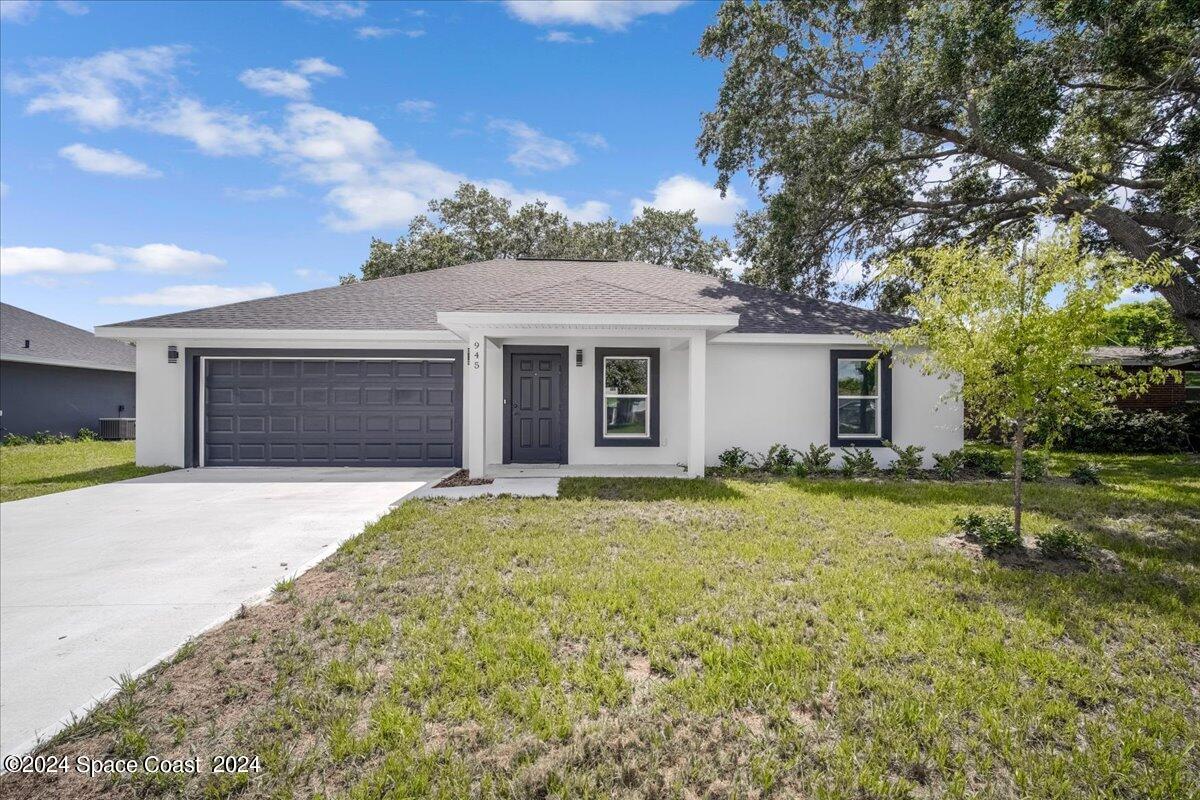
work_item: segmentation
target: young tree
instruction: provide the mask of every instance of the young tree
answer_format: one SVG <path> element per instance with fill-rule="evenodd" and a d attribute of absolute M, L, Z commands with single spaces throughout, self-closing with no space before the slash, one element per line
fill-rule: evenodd
<path fill-rule="evenodd" d="M 718 168 L 721 189 L 738 170 L 749 170 L 765 199 L 763 210 L 742 217 L 737 227 L 740 257 L 756 267 L 747 277 L 786 290 L 828 293 L 831 272 L 846 256 L 863 258 L 872 269 L 896 253 L 969 239 L 978 243 L 1001 236 L 1020 241 L 1048 206 L 1060 223 L 1077 214 L 1085 218 L 1087 239 L 1097 252 L 1114 248 L 1142 261 L 1155 257 L 1172 260 L 1179 268 L 1159 290 L 1196 340 L 1200 341 L 1200 42 L 1196 0 L 1015 0 L 1005 3 L 970 0 L 800 0 L 766 3 L 726 0 L 700 43 L 699 54 L 727 62 L 715 110 L 705 115 L 698 150 Z"/>
<path fill-rule="evenodd" d="M 984 433 L 998 432 L 1010 441 L 1013 454 L 1013 503 L 1015 528 L 1020 534 L 1022 507 L 1022 467 L 1027 438 L 1033 425 L 1048 446 L 1062 425 L 1073 418 L 1090 416 L 1115 396 L 1143 393 L 1150 384 L 1166 379 L 1161 369 L 1131 374 L 1088 365 L 1088 353 L 1104 325 L 1105 309 L 1127 287 L 1140 283 L 1158 283 L 1169 277 L 1170 268 L 1149 269 L 1126 257 L 1092 255 L 1083 250 L 1081 225 L 1077 222 L 1048 239 L 1023 251 L 1008 242 L 938 247 L 891 259 L 882 277 L 910 280 L 920 272 L 920 288 L 907 299 L 917 315 L 913 325 L 881 336 L 878 343 L 898 360 L 916 365 L 925 373 L 961 377 L 961 398 L 971 421 Z"/>

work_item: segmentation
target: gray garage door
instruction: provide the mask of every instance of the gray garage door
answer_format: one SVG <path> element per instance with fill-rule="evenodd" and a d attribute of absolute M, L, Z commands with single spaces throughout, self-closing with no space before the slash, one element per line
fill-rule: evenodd
<path fill-rule="evenodd" d="M 461 466 L 461 376 L 452 360 L 361 360 L 209 359 L 205 359 L 204 460 L 205 466 Z"/>

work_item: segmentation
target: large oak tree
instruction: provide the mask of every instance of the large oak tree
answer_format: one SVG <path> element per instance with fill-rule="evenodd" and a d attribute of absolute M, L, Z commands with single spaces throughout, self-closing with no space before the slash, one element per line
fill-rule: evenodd
<path fill-rule="evenodd" d="M 831 273 L 841 258 L 864 258 L 869 269 L 891 255 L 940 243 L 1030 236 L 1039 220 L 1083 215 L 1091 247 L 1118 249 L 1138 259 L 1167 258 L 1179 267 L 1168 283 L 1156 288 L 1200 341 L 1200 19 L 1198 0 L 924 0 L 801 0 L 763 4 L 727 0 L 701 41 L 700 54 L 727 62 L 716 108 L 705 116 L 699 147 L 702 158 L 716 162 L 722 189 L 734 173 L 746 169 L 757 179 L 765 207 L 738 222 L 739 256 L 752 263 L 747 280 L 822 296 L 831 290 Z M 883 284 L 880 303 L 899 308 L 909 287 Z"/>

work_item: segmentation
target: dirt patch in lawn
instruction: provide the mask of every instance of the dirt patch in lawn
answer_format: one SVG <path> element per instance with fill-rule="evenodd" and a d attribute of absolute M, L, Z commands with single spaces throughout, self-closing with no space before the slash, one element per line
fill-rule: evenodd
<path fill-rule="evenodd" d="M 493 479 L 485 478 L 470 479 L 468 470 L 461 469 L 436 484 L 433 488 L 447 488 L 471 486 L 488 485 L 494 483 Z"/>
<path fill-rule="evenodd" d="M 1005 567 L 1058 574 L 1073 574 L 1093 569 L 1107 573 L 1118 573 L 1124 571 L 1121 563 L 1113 552 L 1099 547 L 1089 547 L 1077 557 L 1067 556 L 1053 558 L 1045 556 L 1037 547 L 1033 540 L 1025 539 L 1022 546 L 995 552 L 987 552 L 979 542 L 959 532 L 933 540 L 934 547 L 939 550 L 961 554 L 973 560 L 990 559 Z"/>

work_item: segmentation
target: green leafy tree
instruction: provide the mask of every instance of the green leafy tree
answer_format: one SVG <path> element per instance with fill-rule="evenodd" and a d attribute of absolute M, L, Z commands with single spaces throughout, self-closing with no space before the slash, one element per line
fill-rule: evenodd
<path fill-rule="evenodd" d="M 1106 309 L 1098 345 L 1136 346 L 1151 351 L 1193 344 L 1188 335 L 1165 301 L 1159 297 L 1149 301 L 1125 303 Z"/>
<path fill-rule="evenodd" d="M 1115 396 L 1143 393 L 1151 383 L 1164 381 L 1167 373 L 1159 369 L 1125 375 L 1120 370 L 1089 367 L 1087 355 L 1103 328 L 1106 308 L 1130 285 L 1167 279 L 1169 268 L 1150 271 L 1127 257 L 1089 255 L 1083 248 L 1081 224 L 1073 224 L 1024 253 L 1003 240 L 976 246 L 965 243 L 919 251 L 912 256 L 897 256 L 885 267 L 884 275 L 905 282 L 919 282 L 920 288 L 906 299 L 917 315 L 913 325 L 879 337 L 879 344 L 897 360 L 918 366 L 923 372 L 960 379 L 961 400 L 971 420 L 984 434 L 998 433 L 1011 443 L 1013 454 L 1013 500 L 1015 529 L 1020 534 L 1022 506 L 1022 469 L 1026 439 L 1033 424 L 1048 447 L 1062 425 L 1071 420 L 1089 417 Z"/>
<path fill-rule="evenodd" d="M 1047 211 L 1061 223 L 1077 214 L 1085 219 L 1086 242 L 1098 252 L 1114 247 L 1142 262 L 1158 256 L 1179 266 L 1159 290 L 1194 338 L 1200 340 L 1200 19 L 1196 0 L 1014 0 L 1005 4 L 978 0 L 797 0 L 764 4 L 727 0 L 702 38 L 698 53 L 727 63 L 715 109 L 705 115 L 698 146 L 703 159 L 715 161 L 722 190 L 736 171 L 749 170 L 765 200 L 763 210 L 743 216 L 736 226 L 739 256 L 753 264 L 747 280 L 822 296 L 831 290 L 831 274 L 843 257 L 863 258 L 873 273 L 894 254 L 947 243 L 1029 238 L 1038 216 Z M 915 272 L 895 282 L 864 282 L 858 295 L 878 290 L 881 306 L 898 308 L 922 277 Z"/>
<path fill-rule="evenodd" d="M 611 219 L 589 223 L 572 222 L 540 201 L 527 204 L 513 212 L 511 202 L 473 184 L 461 184 L 451 197 L 431 201 L 428 214 L 414 217 L 407 233 L 392 243 L 373 238 L 360 274 L 342 276 L 343 283 L 418 272 L 467 262 L 503 258 L 527 257 L 620 260 L 642 260 L 688 271 L 727 276 L 729 271 L 721 264 L 732 252 L 727 242 L 719 237 L 704 237 L 694 212 L 646 208 L 625 225 Z"/>

